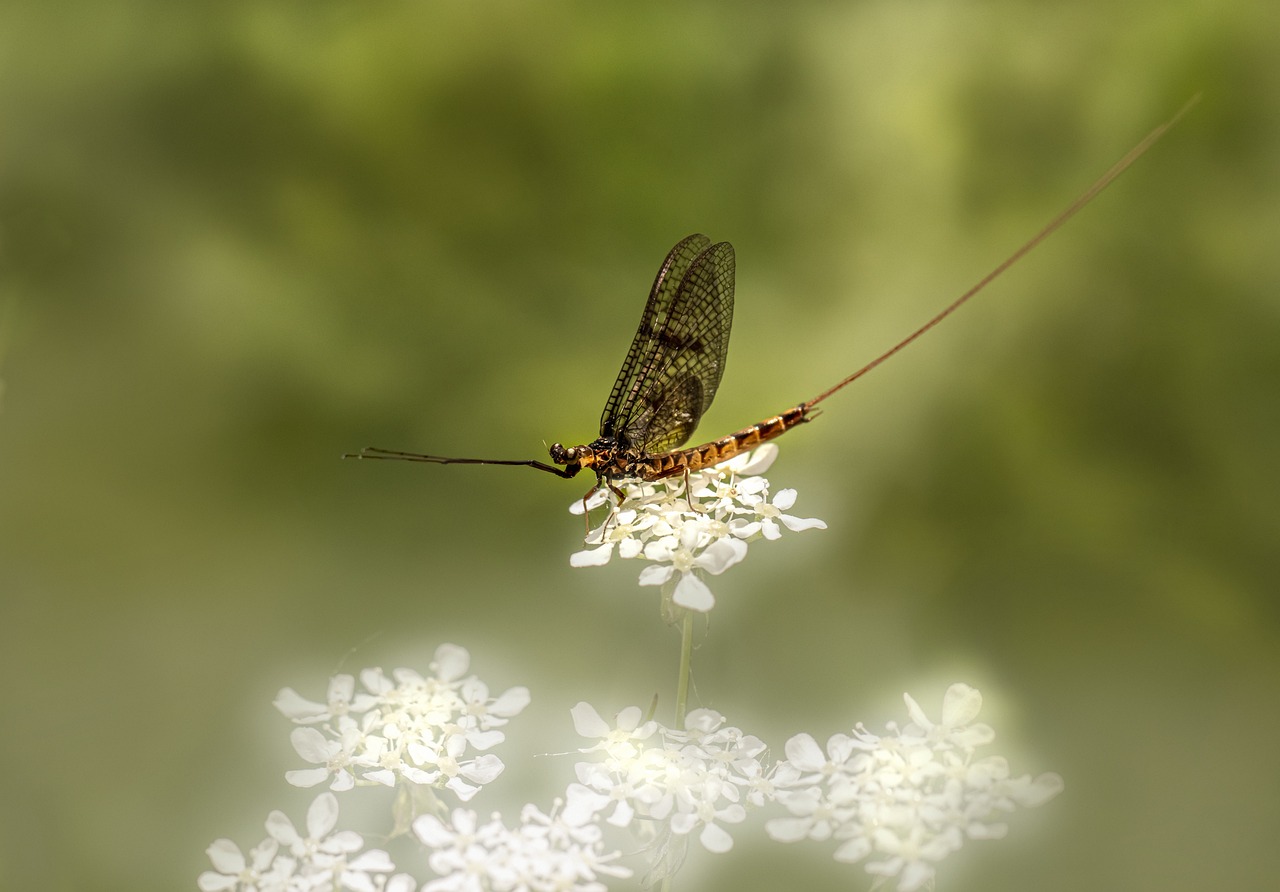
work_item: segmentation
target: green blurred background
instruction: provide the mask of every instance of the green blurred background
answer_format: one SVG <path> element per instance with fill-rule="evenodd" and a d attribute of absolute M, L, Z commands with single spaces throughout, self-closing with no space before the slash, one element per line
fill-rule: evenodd
<path fill-rule="evenodd" d="M 678 644 L 631 564 L 571 571 L 582 528 L 565 510 L 587 484 L 519 470 L 340 462 L 339 453 L 370 444 L 462 455 L 541 458 L 546 441 L 588 441 L 664 251 L 692 230 L 733 241 L 738 253 L 737 329 L 721 394 L 699 433 L 714 437 L 811 396 L 892 344 L 996 264 L 1198 90 L 1202 103 L 1089 209 L 944 326 L 828 404 L 821 421 L 787 437 L 770 478 L 831 527 L 754 548 L 745 564 L 712 582 L 720 602 L 695 657 L 696 699 L 774 742 L 899 717 L 904 689 L 934 712 L 949 681 L 977 684 L 1016 770 L 1062 772 L 1067 791 L 998 844 L 976 843 L 941 876 L 945 890 L 1267 888 L 1280 876 L 1279 655 L 1280 431 L 1280 25 L 1264 2 L 609 4 L 374 2 L 187 3 L 127 1 L 7 4 L 0 12 L 0 661 L 7 680 L 0 737 L 0 888 L 191 889 L 214 837 L 254 844 L 272 807 L 300 817 L 312 794 L 286 787 L 281 773 L 297 763 L 270 698 L 286 684 L 318 697 L 333 670 L 425 664 L 440 641 L 463 643 L 494 688 L 527 683 L 535 699 L 504 752 L 509 776 L 475 802 L 484 812 L 564 785 L 569 761 L 527 757 L 574 747 L 568 707 L 588 698 L 604 713 L 671 693 Z M 866 888 L 865 874 L 829 860 L 829 845 L 771 846 L 752 830 L 726 858 L 695 854 L 679 889 Z"/>

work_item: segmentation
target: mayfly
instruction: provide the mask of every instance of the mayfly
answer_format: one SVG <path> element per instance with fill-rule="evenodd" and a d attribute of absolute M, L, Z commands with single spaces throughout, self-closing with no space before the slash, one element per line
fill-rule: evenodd
<path fill-rule="evenodd" d="M 1142 140 L 1046 226 L 978 282 L 893 347 L 816 396 L 762 421 L 698 446 L 683 448 L 714 399 L 724 370 L 732 320 L 736 258 L 729 242 L 714 243 L 702 234 L 689 235 L 670 250 L 656 276 L 637 331 L 604 408 L 598 438 L 588 444 L 567 447 L 557 442 L 549 448 L 551 464 L 536 460 L 502 460 L 437 456 L 369 447 L 346 457 L 433 463 L 526 466 L 570 479 L 585 469 L 597 475 L 594 490 L 605 484 L 621 498 L 617 480 L 657 480 L 709 468 L 815 418 L 819 404 L 890 358 L 955 311 L 1063 225 L 1151 147 L 1196 101 L 1195 97 L 1181 111 Z"/>

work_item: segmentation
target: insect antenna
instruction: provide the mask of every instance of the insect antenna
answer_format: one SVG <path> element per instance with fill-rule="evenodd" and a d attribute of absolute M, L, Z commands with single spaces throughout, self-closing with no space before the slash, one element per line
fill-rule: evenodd
<path fill-rule="evenodd" d="M 441 464 L 465 464 L 525 466 L 552 473 L 567 479 L 573 477 L 577 471 L 570 471 L 566 468 L 555 467 L 536 460 L 498 460 L 439 456 L 384 449 L 376 447 L 366 447 L 356 453 L 343 454 L 341 458 L 348 459 L 393 460 Z"/>
<path fill-rule="evenodd" d="M 1090 202 L 1141 156 L 1200 100 L 1198 92 L 1171 118 L 1154 130 L 1128 152 L 1066 208 L 1037 233 L 973 286 L 921 326 L 891 348 L 830 388 L 802 405 L 807 409 L 815 406 L 867 373 L 900 351 L 943 320 L 996 279 L 1056 231 Z"/>

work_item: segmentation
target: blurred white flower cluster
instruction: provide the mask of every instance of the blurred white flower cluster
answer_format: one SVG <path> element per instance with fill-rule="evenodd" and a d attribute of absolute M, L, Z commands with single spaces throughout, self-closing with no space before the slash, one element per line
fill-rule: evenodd
<path fill-rule="evenodd" d="M 858 725 L 851 735 L 838 734 L 829 739 L 825 753 L 808 733 L 795 736 L 786 743 L 786 760 L 778 764 L 774 778 L 777 800 L 794 816 L 767 821 L 766 830 L 775 841 L 790 842 L 805 839 L 840 841 L 833 858 L 852 863 L 874 855 L 864 866 L 868 873 L 882 877 L 898 877 L 898 892 L 912 892 L 934 879 L 936 863 L 960 848 L 965 840 L 1003 838 L 1008 827 L 994 818 L 1022 806 L 1042 805 L 1062 790 L 1064 781 L 1057 774 L 1011 777 L 1007 761 L 998 755 L 974 759 L 975 748 L 992 742 L 995 732 L 985 724 L 974 723 L 983 701 L 979 692 L 966 684 L 953 684 L 945 694 L 941 723 L 932 723 L 913 698 L 904 694 L 911 721 L 902 729 L 890 723 L 886 736 L 876 736 Z"/>
<path fill-rule="evenodd" d="M 658 879 L 678 866 L 685 839 L 696 831 L 700 843 L 713 854 L 730 851 L 734 840 L 723 825 L 740 823 L 746 818 L 745 804 L 759 806 L 772 797 L 763 760 L 767 748 L 763 740 L 726 725 L 724 717 L 711 709 L 698 709 L 688 713 L 683 730 L 669 729 L 652 720 L 643 722 L 639 707 L 622 709 L 611 726 L 587 703 L 581 702 L 571 710 L 578 735 L 598 741 L 579 752 L 596 755 L 598 760 L 578 762 L 574 768 L 582 787 L 574 789 L 573 809 L 603 815 L 609 825 L 630 828 L 653 839 L 651 853 L 661 863 L 649 876 Z"/>
<path fill-rule="evenodd" d="M 415 819 L 412 831 L 431 851 L 427 862 L 438 878 L 424 885 L 423 892 L 462 892 L 603 892 L 607 888 L 598 881 L 599 876 L 630 877 L 631 870 L 615 863 L 621 853 L 604 851 L 602 828 L 589 815 L 575 809 L 553 810 L 549 816 L 530 803 L 522 809 L 520 824 L 516 829 L 508 829 L 498 814 L 481 824 L 473 810 L 455 809 L 447 822 L 431 814 Z"/>
<path fill-rule="evenodd" d="M 974 755 L 995 736 L 989 726 L 975 722 L 982 703 L 980 692 L 964 684 L 951 685 L 945 695 L 941 721 L 934 724 L 908 694 L 909 723 L 877 736 L 858 724 L 850 734 L 834 735 L 824 751 L 808 733 L 788 740 L 785 760 L 770 766 L 766 744 L 708 708 L 690 711 L 679 728 L 669 728 L 628 706 L 609 723 L 586 701 L 570 710 L 576 731 L 588 741 L 563 792 L 548 811 L 527 803 L 510 829 L 497 812 L 484 819 L 473 810 L 448 806 L 435 795 L 444 789 L 465 801 L 503 769 L 495 755 L 461 760 L 465 748 L 487 749 L 504 739 L 498 728 L 529 703 L 528 690 L 516 686 L 495 699 L 469 669 L 470 655 L 461 646 L 438 647 L 429 677 L 402 668 L 387 678 L 378 670 L 363 671 L 361 691 L 352 676 L 335 677 L 325 703 L 312 702 L 285 688 L 275 705 L 301 727 L 292 734 L 300 754 L 323 750 L 316 767 L 288 773 L 292 783 L 308 787 L 330 778 L 332 791 L 359 785 L 395 788 L 386 840 L 420 844 L 420 853 L 407 854 L 434 873 L 421 892 L 607 892 L 607 881 L 633 875 L 619 851 L 626 847 L 643 863 L 643 887 L 667 881 L 678 871 L 693 837 L 710 853 L 725 854 L 735 847 L 729 829 L 745 821 L 749 809 L 778 801 L 791 815 L 766 821 L 766 832 L 777 841 L 834 840 L 836 861 L 864 863 L 866 871 L 883 879 L 896 877 L 898 892 L 912 892 L 933 881 L 937 863 L 971 839 L 999 838 L 1007 831 L 997 818 L 1021 806 L 1041 805 L 1063 789 L 1057 774 L 1013 777 L 1003 757 Z M 280 811 L 270 813 L 266 838 L 246 853 L 228 839 L 218 839 L 207 850 L 213 868 L 197 877 L 200 892 L 419 892 L 419 879 L 400 871 L 383 849 L 364 850 L 364 838 L 354 831 L 336 831 L 339 804 L 331 791 L 313 800 L 303 833 Z"/>
<path fill-rule="evenodd" d="M 196 881 L 201 892 L 313 892 L 347 890 L 354 892 L 415 892 L 417 882 L 407 874 L 392 875 L 395 866 L 386 852 L 376 849 L 362 852 L 364 839 L 352 830 L 334 833 L 339 813 L 337 798 L 331 793 L 322 793 L 308 809 L 306 835 L 301 834 L 285 814 L 274 810 L 266 820 L 267 838 L 251 850 L 247 859 L 231 839 L 218 839 L 206 850 L 215 870 L 203 872 Z"/>
<path fill-rule="evenodd" d="M 399 782 L 449 789 L 464 802 L 503 771 L 503 761 L 489 753 L 468 757 L 468 750 L 486 751 L 505 740 L 505 734 L 497 729 L 526 707 L 530 699 L 528 688 L 514 687 L 491 699 L 487 686 L 474 675 L 466 676 L 471 659 L 466 649 L 448 643 L 438 648 L 431 666 L 433 674 L 426 677 L 410 669 L 396 669 L 389 678 L 378 668 L 365 669 L 359 674 L 363 690 L 357 690 L 354 676 L 343 674 L 331 678 L 326 703 L 309 701 L 290 688 L 281 689 L 274 706 L 299 726 L 290 736 L 299 757 L 317 767 L 287 772 L 286 779 L 295 786 L 310 787 L 329 780 L 332 791 L 345 791 L 358 783 L 394 786 Z"/>
<path fill-rule="evenodd" d="M 650 482 L 622 482 L 625 499 L 584 541 L 589 547 L 570 556 L 571 567 L 604 566 L 616 552 L 623 559 L 642 558 L 653 563 L 642 571 L 638 582 L 643 586 L 663 585 L 674 580 L 673 600 L 676 605 L 698 612 L 709 612 L 715 604 L 714 596 L 697 571 L 716 576 L 746 558 L 749 542 L 760 539 L 775 540 L 781 537 L 781 526 L 793 531 L 827 528 L 823 520 L 794 517 L 786 513 L 795 503 L 796 490 L 783 489 L 770 498 L 769 481 L 762 475 L 777 457 L 777 447 L 770 442 L 749 453 L 744 453 L 710 469 L 689 474 L 688 492 L 682 476 Z M 610 501 L 613 495 L 607 487 L 599 487 L 585 505 L 587 512 Z M 571 513 L 583 514 L 585 504 L 580 499 L 570 506 Z"/>

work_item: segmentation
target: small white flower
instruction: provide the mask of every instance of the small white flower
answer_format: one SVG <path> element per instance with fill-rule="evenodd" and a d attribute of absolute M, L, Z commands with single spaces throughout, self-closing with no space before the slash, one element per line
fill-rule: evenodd
<path fill-rule="evenodd" d="M 351 831 L 333 832 L 338 818 L 338 803 L 333 793 L 323 793 L 308 808 L 306 836 L 302 835 L 282 812 L 273 811 L 265 822 L 269 838 L 253 849 L 248 864 L 234 843 L 225 839 L 216 841 L 207 851 L 216 870 L 201 874 L 196 883 L 203 892 L 293 892 L 303 890 L 350 890 L 354 892 L 413 892 L 416 884 L 408 875 L 390 876 L 396 868 L 385 851 L 375 849 L 363 851 L 363 837 Z"/>
<path fill-rule="evenodd" d="M 585 702 L 579 702 L 571 711 L 575 729 L 581 737 L 598 738 L 600 742 L 579 751 L 586 753 L 604 751 L 611 762 L 625 763 L 635 758 L 643 746 L 642 742 L 651 737 L 658 729 L 657 723 L 652 721 L 641 723 L 642 711 L 637 707 L 626 707 L 615 716 L 616 726 L 612 726 L 603 720 L 592 706 Z"/>
<path fill-rule="evenodd" d="M 332 777 L 331 790 L 341 792 L 352 788 L 356 783 L 350 767 L 355 760 L 355 750 L 359 740 L 359 730 L 350 719 L 344 717 L 332 731 L 332 737 L 327 737 L 320 731 L 311 726 L 296 728 L 291 734 L 291 741 L 298 755 L 305 761 L 323 767 L 286 771 L 286 778 L 289 783 L 303 788 L 314 786 Z"/>
<path fill-rule="evenodd" d="M 781 537 L 781 526 L 794 531 L 825 528 L 822 520 L 797 518 L 785 513 L 796 501 L 796 490 L 782 490 L 770 500 L 768 480 L 761 476 L 777 456 L 777 446 L 768 442 L 751 453 L 743 453 L 715 467 L 688 475 L 688 486 L 683 476 L 648 482 L 622 483 L 625 499 L 584 542 L 589 547 L 569 556 L 572 567 L 602 566 L 616 555 L 624 559 L 642 558 L 653 563 L 640 572 L 640 586 L 668 586 L 673 603 L 690 611 L 710 612 L 716 601 L 703 576 L 720 574 L 745 559 L 749 541 L 757 539 L 775 540 Z M 610 501 L 612 492 L 602 486 L 587 502 L 587 510 Z M 583 513 L 582 499 L 569 506 L 572 513 Z"/>
<path fill-rule="evenodd" d="M 375 705 L 376 699 L 367 693 L 355 692 L 355 678 L 348 674 L 340 674 L 331 678 L 326 703 L 320 703 L 307 700 L 291 688 L 283 688 L 273 703 L 282 714 L 300 724 L 316 723 L 335 720 L 350 714 L 360 714 Z"/>
<path fill-rule="evenodd" d="M 226 839 L 218 839 L 206 850 L 215 870 L 202 873 L 197 880 L 198 888 L 203 892 L 226 892 L 231 889 L 240 892 L 272 892 L 285 889 L 295 865 L 292 859 L 286 856 L 278 858 L 279 845 L 274 839 L 268 838 L 253 848 L 247 861 L 233 841 Z"/>
<path fill-rule="evenodd" d="M 427 861 L 438 878 L 427 883 L 423 892 L 511 890 L 553 890 L 557 892 L 601 892 L 604 888 L 597 876 L 630 877 L 630 870 L 615 863 L 621 853 L 605 851 L 598 825 L 591 822 L 589 813 L 578 812 L 571 820 L 554 809 L 548 815 L 529 803 L 521 811 L 519 826 L 509 830 L 498 814 L 481 824 L 475 812 L 455 808 L 447 822 L 433 815 L 424 815 L 413 821 L 413 832 L 431 851 Z"/>
<path fill-rule="evenodd" d="M 767 747 L 757 738 L 725 724 L 724 717 L 713 710 L 699 709 L 689 713 L 683 729 L 668 729 L 653 721 L 640 724 L 641 712 L 636 706 L 620 711 L 616 728 L 608 725 L 589 704 L 579 703 L 572 712 L 579 734 L 600 741 L 580 752 L 599 755 L 603 761 L 579 762 L 574 766 L 580 783 L 596 796 L 581 796 L 576 808 L 608 814 L 607 823 L 617 826 L 640 826 L 654 839 L 648 850 L 651 866 L 645 879 L 660 880 L 675 869 L 683 856 L 684 839 L 694 835 L 708 852 L 721 853 L 731 850 L 734 841 L 725 827 L 745 820 L 744 793 L 748 804 L 759 804 L 766 771 L 761 760 Z"/>
<path fill-rule="evenodd" d="M 1000 838 L 1008 828 L 990 818 L 1013 811 L 1017 805 L 1041 805 L 1062 789 L 1062 779 L 1054 774 L 1010 778 L 1007 761 L 997 755 L 976 759 L 973 750 L 995 738 L 991 727 L 974 722 L 981 707 L 981 694 L 972 687 L 958 683 L 947 690 L 940 722 L 933 723 L 910 695 L 903 695 L 912 721 L 900 729 L 891 723 L 885 736 L 874 735 L 861 726 L 830 738 L 825 753 L 807 733 L 794 736 L 785 746 L 787 759 L 778 765 L 774 777 L 777 799 L 792 815 L 767 821 L 766 831 L 778 842 L 834 838 L 841 843 L 833 855 L 838 861 L 853 863 L 865 860 L 866 872 L 882 877 L 897 877 L 897 892 L 913 892 L 934 879 L 937 863 L 962 846 L 965 839 Z"/>
<path fill-rule="evenodd" d="M 797 498 L 797 490 L 785 489 L 778 492 L 771 500 L 767 498 L 767 491 L 760 496 L 749 494 L 742 500 L 755 520 L 751 521 L 735 518 L 731 525 L 735 535 L 745 539 L 759 534 L 768 540 L 778 540 L 781 536 L 778 522 L 793 532 L 811 529 L 826 529 L 826 523 L 816 518 L 799 518 L 783 513 L 793 506 Z M 740 515 L 747 511 L 739 511 Z"/>
<path fill-rule="evenodd" d="M 436 650 L 429 677 L 407 668 L 395 669 L 389 676 L 376 667 L 358 673 L 363 692 L 355 692 L 353 676 L 343 674 L 332 679 L 326 703 L 314 703 L 286 687 L 276 699 L 277 708 L 300 726 L 290 736 L 299 757 L 316 767 L 289 771 L 285 778 L 294 785 L 307 787 L 330 781 L 330 790 L 343 791 L 359 785 L 378 784 L 393 787 L 400 783 L 449 789 L 465 801 L 502 772 L 504 763 L 493 754 L 474 756 L 468 750 L 488 751 L 506 738 L 501 728 L 531 702 L 527 688 L 514 687 L 493 698 L 487 685 L 469 672 L 470 654 L 463 648 L 446 643 Z"/>

